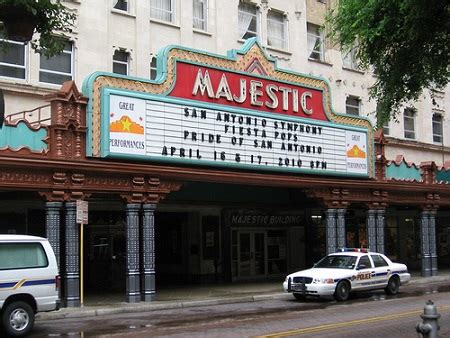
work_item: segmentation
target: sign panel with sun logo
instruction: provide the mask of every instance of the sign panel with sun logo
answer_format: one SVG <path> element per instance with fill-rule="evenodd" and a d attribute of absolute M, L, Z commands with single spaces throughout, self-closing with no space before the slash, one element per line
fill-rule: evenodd
<path fill-rule="evenodd" d="M 139 155 L 145 155 L 145 135 L 144 131 L 145 121 L 145 101 L 139 99 L 123 96 L 111 95 L 110 98 L 109 128 L 110 140 L 109 139 L 111 153 L 124 153 Z"/>

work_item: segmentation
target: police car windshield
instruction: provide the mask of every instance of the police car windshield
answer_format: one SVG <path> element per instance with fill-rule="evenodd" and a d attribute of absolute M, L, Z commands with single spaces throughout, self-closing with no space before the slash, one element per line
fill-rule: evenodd
<path fill-rule="evenodd" d="M 319 262 L 315 264 L 314 268 L 330 268 L 349 269 L 353 269 L 355 266 L 357 257 L 355 256 L 337 255 L 329 255 L 320 260 Z"/>

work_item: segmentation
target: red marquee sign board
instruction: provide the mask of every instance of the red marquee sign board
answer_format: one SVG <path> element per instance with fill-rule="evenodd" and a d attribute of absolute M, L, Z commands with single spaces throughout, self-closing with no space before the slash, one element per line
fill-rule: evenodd
<path fill-rule="evenodd" d="M 294 173 L 369 177 L 374 175 L 373 152 L 373 131 L 370 122 L 365 118 L 333 113 L 328 84 L 322 79 L 280 70 L 255 39 L 249 39 L 240 51 L 234 51 L 226 57 L 201 52 L 178 46 L 169 46 L 158 54 L 158 77 L 156 81 L 124 77 L 116 74 L 94 73 L 84 83 L 84 94 L 89 96 L 87 152 L 90 156 L 134 159 L 186 165 L 199 165 L 248 170 L 282 171 Z"/>

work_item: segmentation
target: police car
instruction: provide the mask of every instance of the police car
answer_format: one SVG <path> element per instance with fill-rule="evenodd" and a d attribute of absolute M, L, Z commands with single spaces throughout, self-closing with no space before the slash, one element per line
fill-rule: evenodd
<path fill-rule="evenodd" d="M 365 249 L 348 249 L 346 248 L 323 258 L 310 269 L 299 271 L 288 275 L 283 283 L 283 287 L 286 292 L 292 293 L 296 299 L 303 299 L 307 296 L 332 296 L 338 301 L 344 301 L 348 299 L 350 293 L 356 291 L 363 291 L 379 289 L 384 289 L 387 294 L 392 295 L 398 293 L 400 285 L 409 282 L 411 277 L 405 264 L 395 263 L 383 254 L 369 251 Z"/>

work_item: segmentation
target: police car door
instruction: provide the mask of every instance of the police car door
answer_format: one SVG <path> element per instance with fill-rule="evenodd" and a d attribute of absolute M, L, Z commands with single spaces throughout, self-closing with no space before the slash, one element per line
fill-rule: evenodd
<path fill-rule="evenodd" d="M 389 265 L 386 261 L 381 255 L 376 254 L 372 253 L 374 254 L 370 254 L 372 260 L 374 264 L 375 276 L 376 281 L 378 286 L 386 286 L 389 278 L 391 274 L 391 271 Z"/>
<path fill-rule="evenodd" d="M 352 283 L 352 289 L 357 290 L 366 289 L 371 287 L 373 282 L 372 277 L 373 279 L 373 268 L 372 263 L 368 255 L 365 255 L 360 257 L 358 264 L 356 268 L 356 275 Z"/>

